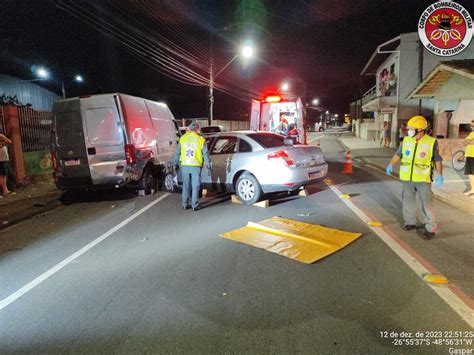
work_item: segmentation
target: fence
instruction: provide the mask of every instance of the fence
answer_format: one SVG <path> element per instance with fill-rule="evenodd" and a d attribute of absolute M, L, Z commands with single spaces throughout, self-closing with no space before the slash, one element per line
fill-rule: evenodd
<path fill-rule="evenodd" d="M 44 174 L 52 171 L 52 166 L 50 150 L 51 138 L 51 130 L 52 116 L 50 112 L 44 111 L 36 111 L 27 107 L 21 107 L 9 104 L 10 105 L 0 105 L 0 131 L 14 142 L 8 146 L 16 177 L 18 182 L 23 181 L 26 175 Z"/>
<path fill-rule="evenodd" d="M 18 111 L 21 136 L 22 146 L 23 152 L 29 152 L 49 149 L 51 141 L 51 126 L 52 120 L 51 112 L 43 111 L 36 111 L 30 108 L 19 108 Z"/>

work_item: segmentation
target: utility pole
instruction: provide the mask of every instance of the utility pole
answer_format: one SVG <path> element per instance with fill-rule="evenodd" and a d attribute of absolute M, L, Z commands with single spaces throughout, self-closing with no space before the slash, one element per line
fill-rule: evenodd
<path fill-rule="evenodd" d="M 209 82 L 209 96 L 208 94 L 209 102 L 209 110 L 208 124 L 209 126 L 213 125 L 213 109 L 214 97 L 213 93 L 214 85 L 214 76 L 213 55 L 213 35 L 211 31 L 210 36 L 210 61 Z"/>
<path fill-rule="evenodd" d="M 209 93 L 209 111 L 208 124 L 209 126 L 213 125 L 213 119 L 214 121 L 213 114 L 213 109 L 214 97 L 213 93 L 214 85 L 213 66 L 213 62 L 211 57 L 210 68 L 210 74 Z"/>

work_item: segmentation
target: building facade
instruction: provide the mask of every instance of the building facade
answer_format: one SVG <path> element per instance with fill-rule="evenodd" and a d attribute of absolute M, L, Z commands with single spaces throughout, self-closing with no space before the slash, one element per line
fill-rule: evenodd
<path fill-rule="evenodd" d="M 361 138 L 379 140 L 384 122 L 389 122 L 391 126 L 392 146 L 396 145 L 398 134 L 398 129 L 401 123 L 405 122 L 411 117 L 418 114 L 422 114 L 433 124 L 435 104 L 435 100 L 422 98 L 409 98 L 410 94 L 441 61 L 467 59 L 474 59 L 474 45 L 472 44 L 460 54 L 450 57 L 442 57 L 434 55 L 425 49 L 418 38 L 418 33 L 414 32 L 400 35 L 378 46 L 362 71 L 360 75 L 372 76 L 376 84 L 362 96 L 361 105 L 363 112 L 372 112 L 373 119 L 365 120 L 361 125 Z"/>

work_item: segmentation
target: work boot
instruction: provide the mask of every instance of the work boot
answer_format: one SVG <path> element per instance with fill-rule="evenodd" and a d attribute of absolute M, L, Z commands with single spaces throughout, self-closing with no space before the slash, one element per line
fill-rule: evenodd
<path fill-rule="evenodd" d="M 406 231 L 410 231 L 416 229 L 416 225 L 412 225 L 408 224 L 409 225 L 405 225 L 401 228 Z"/>
<path fill-rule="evenodd" d="M 193 211 L 197 211 L 201 209 L 201 207 L 199 206 L 197 206 L 193 208 Z"/>
<path fill-rule="evenodd" d="M 425 240 L 429 240 L 433 238 L 435 235 L 435 233 L 427 231 L 425 228 L 420 228 L 422 229 L 418 229 L 417 232 L 418 235 Z"/>

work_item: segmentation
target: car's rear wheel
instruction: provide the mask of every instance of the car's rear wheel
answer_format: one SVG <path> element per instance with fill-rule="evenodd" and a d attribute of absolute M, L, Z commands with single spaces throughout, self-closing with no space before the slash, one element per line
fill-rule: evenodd
<path fill-rule="evenodd" d="M 249 174 L 242 174 L 238 179 L 236 183 L 235 190 L 237 195 L 242 202 L 242 203 L 246 205 L 250 205 L 255 203 L 259 201 L 262 195 L 262 191 L 259 183 L 257 179 L 253 175 Z"/>

